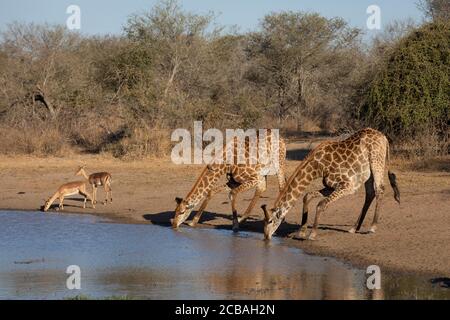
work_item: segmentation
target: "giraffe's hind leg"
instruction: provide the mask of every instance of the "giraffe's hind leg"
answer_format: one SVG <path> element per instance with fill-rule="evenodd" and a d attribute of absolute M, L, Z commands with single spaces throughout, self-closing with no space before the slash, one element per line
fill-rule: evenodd
<path fill-rule="evenodd" d="M 258 180 L 251 180 L 244 183 L 243 183 L 238 187 L 234 189 L 232 189 L 229 196 L 230 196 L 231 203 L 233 216 L 233 231 L 236 232 L 238 231 L 239 227 L 238 215 L 236 207 L 236 199 L 238 194 L 249 190 L 253 188 L 258 186 L 259 182 Z M 246 211 L 251 210 L 250 205 L 249 207 Z M 257 199 L 253 199 L 252 202 L 255 200 L 255 204 Z"/>
<path fill-rule="evenodd" d="M 280 161 L 279 167 L 277 175 L 278 184 L 279 188 L 279 192 L 281 192 L 284 188 L 286 184 L 285 169 L 285 164 L 283 159 L 282 161 Z"/>
<path fill-rule="evenodd" d="M 366 190 L 365 200 L 361 213 L 358 219 L 353 228 L 349 230 L 349 233 L 354 233 L 358 232 L 361 228 L 367 213 L 372 203 L 375 198 L 375 194 L 374 181 L 373 175 L 371 175 L 369 179 L 365 182 L 365 192 Z"/>
<path fill-rule="evenodd" d="M 376 202 L 374 218 L 371 227 L 369 231 L 371 233 L 375 233 L 376 231 L 381 209 L 382 202 L 385 188 L 384 187 L 384 174 L 386 162 L 386 145 L 376 152 L 373 156 L 370 165 L 373 176 L 374 182 L 375 194 Z"/>
<path fill-rule="evenodd" d="M 267 180 L 266 182 L 267 177 L 263 177 L 259 182 L 257 186 L 253 197 L 250 204 L 249 205 L 242 217 L 237 220 L 239 224 L 246 221 L 250 215 L 257 202 L 263 193 L 266 191 L 267 187 Z"/>
<path fill-rule="evenodd" d="M 320 217 L 330 204 L 345 196 L 350 195 L 354 193 L 354 189 L 350 183 L 342 183 L 339 187 L 334 190 L 330 195 L 321 201 L 319 203 L 316 210 L 316 214 L 314 224 L 312 230 L 308 239 L 311 240 L 316 240 L 317 233 Z"/>
<path fill-rule="evenodd" d="M 379 218 L 381 209 L 382 202 L 384 194 L 384 190 L 385 190 L 383 182 L 383 176 L 382 172 L 378 172 L 374 174 L 374 180 L 375 192 L 376 202 L 374 218 L 371 227 L 369 231 L 371 233 L 375 233 L 376 231 Z"/>

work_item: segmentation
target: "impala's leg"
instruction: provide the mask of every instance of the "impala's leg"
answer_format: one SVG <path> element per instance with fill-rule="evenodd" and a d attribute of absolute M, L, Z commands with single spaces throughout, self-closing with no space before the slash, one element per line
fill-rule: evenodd
<path fill-rule="evenodd" d="M 108 183 L 109 192 L 110 196 L 110 203 L 112 203 L 112 189 L 110 184 Z"/>
<path fill-rule="evenodd" d="M 91 201 L 92 208 L 95 209 L 95 207 L 96 201 L 93 200 L 93 196 L 92 196 L 88 194 L 87 194 L 89 198 Z"/>
<path fill-rule="evenodd" d="M 372 174 L 371 177 L 365 183 L 365 192 L 366 190 L 365 200 L 361 213 L 355 225 L 352 229 L 349 230 L 349 233 L 353 233 L 358 232 L 361 228 L 367 213 L 375 197 L 374 181 L 373 176 Z"/>
<path fill-rule="evenodd" d="M 384 194 L 383 173 L 384 172 L 380 170 L 375 172 L 374 173 L 374 182 L 375 192 L 376 202 L 374 218 L 370 230 L 371 233 L 375 233 L 376 231 L 380 213 L 381 207 L 382 202 Z"/>
<path fill-rule="evenodd" d="M 259 182 L 258 180 L 252 180 L 246 182 L 242 184 L 238 187 L 234 189 L 232 189 L 229 195 L 230 197 L 233 215 L 233 232 L 237 232 L 239 228 L 238 215 L 236 208 L 236 204 L 237 194 L 247 191 L 257 186 Z"/>
<path fill-rule="evenodd" d="M 64 206 L 63 204 L 64 200 L 64 196 L 61 196 L 59 199 L 59 208 L 60 210 L 64 210 Z"/>
<path fill-rule="evenodd" d="M 87 193 L 84 192 L 80 190 L 78 193 L 82 196 L 84 197 L 83 205 L 83 209 L 87 208 L 86 207 L 86 204 L 88 196 Z"/>
<path fill-rule="evenodd" d="M 267 188 L 266 177 L 261 177 L 261 178 L 257 186 L 253 197 L 250 204 L 249 205 L 242 217 L 238 219 L 238 223 L 241 223 L 246 221 L 251 213 L 251 212 L 259 199 L 264 192 L 265 192 Z"/>
<path fill-rule="evenodd" d="M 86 202 L 88 198 L 91 202 L 92 208 L 95 209 L 95 202 L 93 196 L 92 196 L 86 191 L 84 192 L 80 192 L 81 195 L 85 197 L 84 200 L 84 207 L 82 208 L 86 208 Z"/>
<path fill-rule="evenodd" d="M 108 197 L 109 189 L 108 185 L 105 183 L 104 185 L 103 183 L 103 188 L 105 192 L 105 200 L 103 204 L 106 205 L 108 201 Z"/>
<path fill-rule="evenodd" d="M 96 197 L 97 192 L 97 188 L 95 184 L 92 184 L 92 199 L 91 199 L 94 204 L 98 203 L 97 202 L 97 195 Z"/>
<path fill-rule="evenodd" d="M 326 188 L 319 191 L 316 191 L 308 193 L 304 196 L 303 201 L 302 218 L 298 235 L 298 238 L 303 239 L 307 238 L 306 237 L 307 229 L 307 225 L 309 210 L 309 205 L 312 200 L 316 199 L 316 198 L 329 196 L 333 191 L 332 189 Z"/>
<path fill-rule="evenodd" d="M 222 191 L 223 190 L 230 189 L 225 185 L 220 185 L 215 188 L 209 192 L 208 196 L 206 198 L 203 202 L 192 221 L 188 223 L 189 226 L 194 227 L 196 226 L 200 219 L 202 214 L 206 208 L 211 198 L 216 194 Z"/>
<path fill-rule="evenodd" d="M 317 235 L 317 231 L 319 223 L 320 217 L 330 204 L 343 197 L 354 193 L 354 189 L 352 187 L 350 183 L 343 183 L 340 187 L 336 188 L 329 196 L 319 202 L 316 210 L 316 214 L 314 223 L 313 228 L 309 237 L 309 240 L 315 240 Z"/>

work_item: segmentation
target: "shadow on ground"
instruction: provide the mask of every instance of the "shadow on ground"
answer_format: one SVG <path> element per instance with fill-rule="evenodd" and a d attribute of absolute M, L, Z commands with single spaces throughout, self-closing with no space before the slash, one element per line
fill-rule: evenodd
<path fill-rule="evenodd" d="M 64 201 L 63 206 L 64 204 L 64 208 L 78 208 L 82 209 L 83 207 L 83 205 L 76 205 L 69 203 L 66 202 L 68 201 L 79 202 L 83 203 L 84 202 L 84 198 L 66 198 Z M 49 208 L 48 210 L 50 211 L 52 210 L 59 211 L 59 203 L 57 199 Z M 90 200 L 87 200 L 86 204 L 86 208 L 92 208 L 92 204 Z M 39 210 L 42 211 L 43 211 L 44 207 L 44 205 L 40 205 Z"/>
<path fill-rule="evenodd" d="M 227 214 L 215 213 L 205 211 L 197 227 L 207 227 L 217 229 L 232 230 L 232 216 Z M 170 219 L 174 218 L 174 212 L 172 211 L 159 212 L 161 213 L 147 214 L 143 215 L 143 218 L 153 224 L 167 227 L 171 227 Z M 276 237 L 289 238 L 293 238 L 297 235 L 299 228 L 299 224 L 283 222 L 275 234 Z M 251 217 L 248 220 L 240 224 L 240 230 L 259 233 L 263 233 L 264 229 L 264 220 Z M 321 230 L 329 230 L 337 232 L 347 233 L 351 226 L 349 225 L 323 225 L 318 227 Z M 197 212 L 192 212 L 186 222 L 191 221 Z M 191 228 L 185 222 L 181 227 Z"/>

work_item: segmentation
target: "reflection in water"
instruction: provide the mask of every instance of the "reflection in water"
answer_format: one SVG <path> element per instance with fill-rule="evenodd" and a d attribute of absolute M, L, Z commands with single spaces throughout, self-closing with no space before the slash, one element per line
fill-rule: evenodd
<path fill-rule="evenodd" d="M 242 233 L 235 235 L 227 231 L 183 228 L 179 233 L 167 228 L 150 225 L 127 225 L 108 223 L 100 218 L 84 215 L 68 215 L 0 212 L 0 298 L 13 299 L 56 299 L 83 294 L 94 297 L 119 296 L 125 295 L 136 298 L 155 299 L 358 299 L 381 299 L 450 298 L 450 290 L 431 285 L 425 278 L 408 275 L 382 275 L 382 290 L 367 290 L 365 271 L 353 268 L 336 260 L 306 255 L 301 250 L 282 245 L 282 240 L 277 239 L 269 244 L 262 241 L 260 234 Z M 65 286 L 67 276 L 66 267 L 73 264 L 79 265 L 81 269 L 81 291 L 69 291 Z M 38 261 L 30 264 L 14 264 L 14 261 Z"/>

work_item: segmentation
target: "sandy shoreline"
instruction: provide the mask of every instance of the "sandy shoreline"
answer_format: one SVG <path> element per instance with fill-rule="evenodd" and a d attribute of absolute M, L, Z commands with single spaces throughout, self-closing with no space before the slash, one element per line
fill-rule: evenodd
<path fill-rule="evenodd" d="M 347 233 L 358 217 L 364 200 L 363 191 L 339 201 L 326 212 L 322 219 L 317 241 L 313 242 L 286 239 L 286 243 L 302 249 L 309 254 L 331 256 L 365 269 L 370 265 L 379 265 L 382 269 L 393 272 L 408 272 L 440 277 L 450 277 L 450 198 L 450 174 L 445 172 L 435 172 L 423 173 L 394 170 L 397 174 L 403 202 L 400 206 L 394 201 L 391 189 L 387 187 L 379 229 L 376 234 L 351 234 Z M 203 167 L 199 166 L 176 166 L 167 159 L 132 161 L 124 161 L 96 156 L 76 156 L 69 159 L 52 158 L 0 157 L 0 176 L 3 182 L 0 186 L 0 209 L 9 210 L 36 211 L 61 183 L 82 179 L 73 176 L 77 165 L 87 163 L 89 172 L 106 170 L 111 172 L 113 177 L 113 203 L 106 206 L 98 204 L 96 209 L 82 209 L 82 202 L 68 199 L 65 203 L 65 213 L 86 213 L 106 217 L 121 223 L 153 223 L 167 226 L 175 207 L 174 197 L 186 195 Z M 231 229 L 230 205 L 226 194 L 218 194 L 210 203 L 199 226 Z M 252 214 L 253 219 L 242 225 L 242 229 L 262 233 L 263 227 L 260 205 L 273 203 L 278 191 L 275 178 L 270 178 L 268 189 Z M 280 236 L 285 237 L 297 230 L 301 206 L 300 202 L 288 215 L 286 221 L 280 229 Z M 238 201 L 238 208 L 241 213 L 248 204 L 252 193 L 246 193 Z M 371 207 L 362 232 L 366 231 L 371 222 L 373 211 Z M 299 162 L 288 161 L 288 174 L 292 173 Z M 98 194 L 98 199 L 103 200 L 104 194 L 102 189 Z M 314 217 L 314 210 L 310 215 L 310 225 Z"/>

